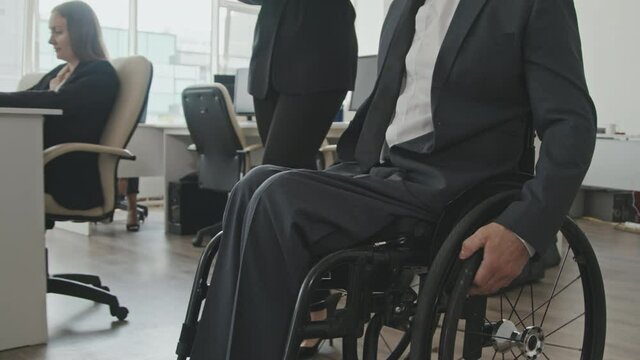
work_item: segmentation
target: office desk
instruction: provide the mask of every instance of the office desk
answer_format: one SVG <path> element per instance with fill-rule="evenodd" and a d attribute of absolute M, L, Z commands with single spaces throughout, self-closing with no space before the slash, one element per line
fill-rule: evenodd
<path fill-rule="evenodd" d="M 120 161 L 118 169 L 118 177 L 141 177 L 164 176 L 167 169 L 165 165 L 167 155 L 172 161 L 181 159 L 189 161 L 190 157 L 178 154 L 173 154 L 177 151 L 179 153 L 186 150 L 180 147 L 185 141 L 176 144 L 173 138 L 189 138 L 189 133 L 185 125 L 140 124 L 134 133 L 127 147 L 131 151 L 136 155 L 136 161 Z M 259 136 L 256 121 L 239 121 L 241 129 L 247 138 L 253 138 L 254 142 L 258 141 Z M 328 139 L 338 139 L 347 127 L 348 123 L 341 122 L 339 123 L 333 123 L 327 135 Z M 173 137 L 168 140 L 170 149 L 165 149 L 166 140 L 165 134 Z M 169 164 L 169 171 L 172 171 L 171 167 L 174 164 Z M 175 165 L 180 168 L 180 163 Z M 193 169 L 189 165 L 187 169 Z"/>
<path fill-rule="evenodd" d="M 640 138 L 627 136 L 609 136 L 599 135 L 596 141 L 596 145 L 591 165 L 587 173 L 583 182 L 583 186 L 623 190 L 631 190 L 640 191 L 640 166 L 637 162 L 638 156 L 640 156 Z"/>
<path fill-rule="evenodd" d="M 164 154 L 163 152 L 164 164 L 162 174 L 164 178 L 165 220 L 169 218 L 167 216 L 168 206 L 168 184 L 173 181 L 177 181 L 186 174 L 197 170 L 197 161 L 198 157 L 197 153 L 187 150 L 187 148 L 192 142 L 187 127 L 164 127 Z M 243 132 L 248 139 L 249 144 L 260 142 L 256 122 L 254 121 L 240 121 L 239 123 Z M 340 122 L 338 123 L 333 123 L 328 133 L 327 137 L 331 139 L 339 138 L 347 127 L 349 123 Z M 165 228 L 166 230 L 169 222 L 165 222 Z M 253 162 L 257 159 L 252 158 Z M 257 163 L 252 164 L 257 166 Z"/>
<path fill-rule="evenodd" d="M 44 228 L 43 136 L 43 115 L 62 115 L 62 110 L 0 108 L 0 197 L 0 350 L 22 346 L 43 343 L 47 340 L 46 305 L 46 282 Z"/>

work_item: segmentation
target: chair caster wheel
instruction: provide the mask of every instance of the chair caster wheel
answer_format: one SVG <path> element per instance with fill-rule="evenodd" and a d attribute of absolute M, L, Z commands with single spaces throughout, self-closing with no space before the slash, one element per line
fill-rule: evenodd
<path fill-rule="evenodd" d="M 116 317 L 119 321 L 122 321 L 126 319 L 128 315 L 129 312 L 127 308 L 125 307 L 118 307 L 116 308 L 111 308 L 111 315 Z"/>

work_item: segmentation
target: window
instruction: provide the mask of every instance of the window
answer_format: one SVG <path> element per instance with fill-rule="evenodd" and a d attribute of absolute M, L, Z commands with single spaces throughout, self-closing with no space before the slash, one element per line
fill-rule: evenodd
<path fill-rule="evenodd" d="M 257 18 L 259 7 L 233 6 L 220 9 L 219 18 L 219 58 L 220 62 L 219 67 L 219 72 L 225 74 L 234 74 L 237 68 L 248 67 L 251 55 L 252 49 L 254 30 Z"/>
<path fill-rule="evenodd" d="M 155 0 L 85 0 L 94 10 L 101 24 L 105 43 L 110 59 L 131 55 L 135 52 L 148 58 L 154 65 L 154 75 L 148 103 L 147 121 L 161 123 L 180 123 L 184 122 L 181 104 L 181 93 L 184 88 L 192 84 L 212 82 L 213 74 L 235 74 L 236 69 L 248 67 L 251 55 L 254 29 L 260 7 L 245 4 L 235 0 L 183 0 L 179 2 L 159 2 Z M 17 10 L 23 13 L 29 4 L 36 4 L 34 54 L 27 54 L 23 61 L 22 39 L 27 39 L 22 30 L 11 37 L 3 37 L 2 41 L 8 43 L 15 37 L 16 42 L 3 46 L 13 50 L 0 54 L 0 86 L 13 90 L 23 69 L 31 67 L 41 72 L 48 72 L 60 63 L 49 43 L 48 22 L 52 8 L 67 0 L 32 0 L 26 1 L 0 0 L 0 25 L 8 34 L 28 27 L 23 23 L 25 16 L 14 16 Z M 135 14 L 130 14 L 130 9 L 135 9 Z"/>
<path fill-rule="evenodd" d="M 4 0 L 0 0 L 0 31 L 3 35 L 0 38 L 0 46 L 3 50 L 0 53 L 0 91 L 14 91 L 22 73 L 23 52 L 24 24 L 25 2 L 21 1 Z"/>
<path fill-rule="evenodd" d="M 211 55 L 211 0 L 183 0 L 179 2 L 164 2 L 160 3 L 156 0 L 138 0 L 138 12 L 137 52 L 150 60 L 154 66 L 154 75 L 149 100 L 147 118 L 148 122 L 174 123 L 184 121 L 181 104 L 181 92 L 187 86 L 198 83 L 208 83 L 212 82 Z"/>

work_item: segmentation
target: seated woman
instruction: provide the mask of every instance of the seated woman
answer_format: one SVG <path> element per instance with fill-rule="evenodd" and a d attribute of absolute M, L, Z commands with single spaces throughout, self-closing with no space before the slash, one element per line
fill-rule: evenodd
<path fill-rule="evenodd" d="M 115 70 L 107 60 L 106 51 L 103 43 L 99 22 L 93 10 L 85 3 L 78 1 L 72 1 L 56 6 L 52 11 L 49 23 L 51 34 L 49 41 L 56 53 L 57 58 L 67 62 L 56 67 L 42 78 L 36 85 L 25 91 L 9 93 L 0 93 L 0 107 L 22 107 L 63 109 L 63 116 L 46 116 L 44 123 L 44 148 L 63 143 L 75 142 L 98 143 L 115 101 L 119 86 L 119 81 Z M 45 192 L 53 197 L 62 206 L 72 209 L 89 209 L 103 204 L 103 200 L 96 155 L 87 153 L 72 153 L 60 157 L 47 164 L 45 168 Z"/>

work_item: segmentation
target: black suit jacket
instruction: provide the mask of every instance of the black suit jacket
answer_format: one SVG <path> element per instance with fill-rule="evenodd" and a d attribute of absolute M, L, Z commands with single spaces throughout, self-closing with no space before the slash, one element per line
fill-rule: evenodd
<path fill-rule="evenodd" d="M 389 155 L 392 165 L 400 168 L 407 180 L 422 183 L 425 188 L 424 204 L 438 212 L 459 193 L 473 185 L 497 174 L 517 171 L 524 150 L 527 125 L 531 124 L 542 141 L 535 178 L 527 182 L 522 191 L 522 198 L 508 207 L 496 221 L 510 229 L 527 241 L 539 252 L 545 251 L 562 222 L 589 166 L 595 143 L 596 113 L 585 82 L 579 34 L 573 0 L 461 0 L 445 38 L 435 66 L 432 88 L 433 133 L 392 147 Z M 363 122 L 367 121 L 369 99 L 361 107 L 339 143 L 338 151 L 341 161 L 354 161 L 354 150 L 358 141 L 368 141 L 359 137 Z M 383 27 L 380 45 L 380 59 L 384 59 L 400 13 L 407 0 L 396 0 L 391 7 Z"/>
<path fill-rule="evenodd" d="M 249 92 L 257 98 L 264 98 L 270 86 L 280 93 L 291 95 L 306 94 L 325 91 L 353 89 L 356 73 L 358 49 L 354 25 L 355 12 L 349 0 L 239 0 L 249 4 L 262 5 L 255 28 L 253 52 L 250 65 Z"/>
<path fill-rule="evenodd" d="M 26 91 L 7 93 L 0 93 L 0 107 L 54 108 L 63 110 L 63 116 L 46 116 L 44 124 L 44 148 L 58 144 L 71 142 L 99 143 L 100 137 L 115 101 L 119 85 L 118 77 L 114 69 L 108 61 L 95 61 L 81 62 L 57 93 L 49 90 L 49 82 L 65 65 L 60 65 L 44 76 L 39 83 Z M 96 154 L 74 153 L 58 157 L 45 166 L 45 192 L 53 196 L 55 200 L 63 206 L 73 209 L 89 209 L 103 204 L 103 199 Z"/>

